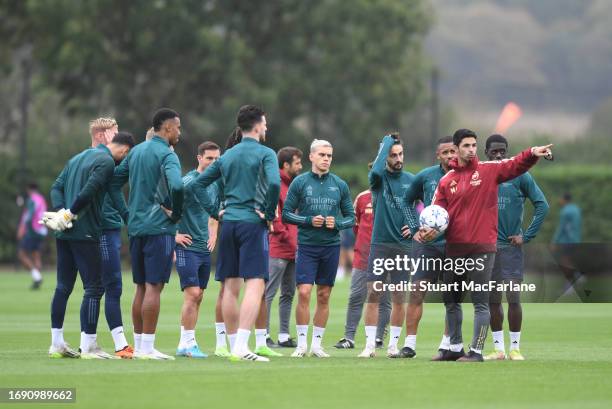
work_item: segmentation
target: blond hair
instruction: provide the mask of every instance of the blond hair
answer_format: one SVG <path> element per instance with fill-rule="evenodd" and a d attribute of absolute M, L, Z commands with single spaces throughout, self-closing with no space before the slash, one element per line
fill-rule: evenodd
<path fill-rule="evenodd" d="M 105 131 L 114 127 L 117 126 L 117 122 L 114 118 L 108 117 L 100 117 L 89 122 L 89 131 L 92 137 L 98 132 Z"/>
<path fill-rule="evenodd" d="M 311 153 L 316 151 L 319 148 L 323 147 L 327 147 L 332 148 L 332 146 L 330 142 L 326 140 L 316 139 L 315 138 L 311 144 L 310 149 Z"/>

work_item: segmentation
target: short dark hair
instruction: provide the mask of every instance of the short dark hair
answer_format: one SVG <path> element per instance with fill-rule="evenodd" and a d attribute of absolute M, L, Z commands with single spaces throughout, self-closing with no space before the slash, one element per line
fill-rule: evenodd
<path fill-rule="evenodd" d="M 438 145 L 448 143 L 453 143 L 453 137 L 451 136 L 444 136 L 438 139 Z"/>
<path fill-rule="evenodd" d="M 112 142 L 113 143 L 120 145 L 128 146 L 131 150 L 135 145 L 135 140 L 132 134 L 128 132 L 122 131 L 120 131 L 113 137 Z"/>
<path fill-rule="evenodd" d="M 283 168 L 284 163 L 288 163 L 290 166 L 293 161 L 294 155 L 301 159 L 304 153 L 299 149 L 295 147 L 287 146 L 289 147 L 284 147 L 279 150 L 277 154 L 279 169 Z"/>
<path fill-rule="evenodd" d="M 506 145 L 506 147 L 508 147 L 508 143 L 507 139 L 503 136 L 499 134 L 493 134 L 488 137 L 485 143 L 485 149 L 487 150 L 489 149 L 491 144 L 494 143 L 502 143 Z"/>
<path fill-rule="evenodd" d="M 459 146 L 462 140 L 466 138 L 472 137 L 476 139 L 477 139 L 477 136 L 474 131 L 467 129 L 458 129 L 453 135 L 453 141 L 454 145 Z"/>
<path fill-rule="evenodd" d="M 400 137 L 400 133 L 397 131 L 395 131 L 388 134 L 394 139 L 394 145 L 398 144 L 402 145 L 403 143 Z"/>
<path fill-rule="evenodd" d="M 220 149 L 219 145 L 214 142 L 210 141 L 205 141 L 199 145 L 197 149 L 198 155 L 203 155 L 206 150 L 220 150 Z"/>
<path fill-rule="evenodd" d="M 32 181 L 27 184 L 27 188 L 31 190 L 36 190 L 36 192 L 39 188 L 38 184 L 36 182 Z"/>
<path fill-rule="evenodd" d="M 572 201 L 572 194 L 569 192 L 565 192 L 562 197 L 565 201 L 570 202 Z"/>
<path fill-rule="evenodd" d="M 155 131 L 159 131 L 163 123 L 167 120 L 179 117 L 179 114 L 175 111 L 169 108 L 161 108 L 153 115 L 152 125 Z"/>
<path fill-rule="evenodd" d="M 253 105 L 245 105 L 240 108 L 237 117 L 237 125 L 243 132 L 247 132 L 253 129 L 254 125 L 262 121 L 262 117 L 266 114 L 263 110 Z"/>

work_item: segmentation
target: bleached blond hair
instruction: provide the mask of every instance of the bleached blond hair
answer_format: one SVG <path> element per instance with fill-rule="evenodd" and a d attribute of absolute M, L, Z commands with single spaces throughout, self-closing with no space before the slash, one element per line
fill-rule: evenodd
<path fill-rule="evenodd" d="M 326 140 L 314 139 L 310 146 L 310 151 L 311 153 L 315 152 L 318 148 L 325 147 L 333 148 L 332 144 L 328 141 Z"/>
<path fill-rule="evenodd" d="M 102 131 L 106 131 L 108 129 L 112 128 L 117 125 L 117 121 L 113 118 L 109 117 L 100 117 L 89 122 L 89 131 L 91 136 L 93 137 L 95 133 Z"/>

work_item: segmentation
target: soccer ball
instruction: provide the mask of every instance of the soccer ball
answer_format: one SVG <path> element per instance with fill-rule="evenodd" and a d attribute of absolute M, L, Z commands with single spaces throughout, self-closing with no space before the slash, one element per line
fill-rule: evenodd
<path fill-rule="evenodd" d="M 419 220 L 421 227 L 427 227 L 432 228 L 440 233 L 444 232 L 447 229 L 449 221 L 449 216 L 446 210 L 440 206 L 436 205 L 431 205 L 424 208 L 420 215 Z"/>

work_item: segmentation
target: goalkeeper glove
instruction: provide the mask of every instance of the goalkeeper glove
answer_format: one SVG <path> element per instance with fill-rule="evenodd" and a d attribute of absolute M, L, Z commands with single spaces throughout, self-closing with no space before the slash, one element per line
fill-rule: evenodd
<path fill-rule="evenodd" d="M 73 227 L 73 225 L 72 221 L 77 219 L 77 216 L 71 213 L 72 212 L 68 209 L 61 209 L 57 214 L 58 225 L 61 229 L 62 231 Z"/>

